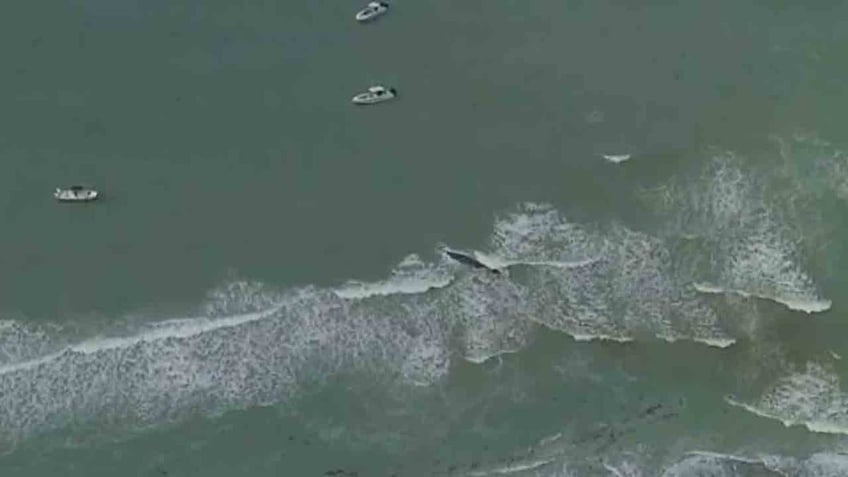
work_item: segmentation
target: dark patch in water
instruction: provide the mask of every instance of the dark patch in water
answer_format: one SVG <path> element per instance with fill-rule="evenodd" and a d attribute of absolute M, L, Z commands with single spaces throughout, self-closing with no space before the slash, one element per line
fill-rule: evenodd
<path fill-rule="evenodd" d="M 483 269 L 488 270 L 496 274 L 501 274 L 500 270 L 495 269 L 487 266 L 475 258 L 468 254 L 463 253 L 450 250 L 445 250 L 445 252 L 449 257 L 458 262 L 469 266 L 473 268 L 479 269 Z"/>
<path fill-rule="evenodd" d="M 352 477 L 358 476 L 358 471 L 353 471 L 342 469 L 334 469 L 324 472 L 325 477 L 326 476 Z M 396 474 L 391 474 L 394 475 Z"/>

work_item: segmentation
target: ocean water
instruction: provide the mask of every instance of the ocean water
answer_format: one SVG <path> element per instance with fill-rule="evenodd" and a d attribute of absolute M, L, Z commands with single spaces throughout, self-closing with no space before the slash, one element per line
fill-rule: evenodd
<path fill-rule="evenodd" d="M 845 2 L 730 2 L 510 1 L 392 2 L 389 13 L 367 26 L 353 21 L 358 2 L 79 0 L 49 4 L 12 0 L 0 6 L 3 91 L 0 102 L 0 288 L 0 475 L 5 476 L 628 476 L 848 476 L 848 331 L 846 327 L 848 160 Z M 52 201 L 53 187 L 80 182 L 96 186 L 104 195 L 98 203 L 67 206 Z M 375 81 L 398 88 L 397 100 L 374 107 L 353 107 L 349 98 Z M 502 274 L 468 268 L 441 253 L 445 246 L 467 251 Z"/>

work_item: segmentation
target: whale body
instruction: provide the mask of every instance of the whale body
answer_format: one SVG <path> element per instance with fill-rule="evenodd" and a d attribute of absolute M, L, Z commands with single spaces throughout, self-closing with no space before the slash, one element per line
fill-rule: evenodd
<path fill-rule="evenodd" d="M 487 266 L 469 254 L 452 250 L 446 249 L 444 251 L 449 257 L 458 262 L 476 269 L 484 269 L 496 274 L 501 274 L 500 270 Z"/>

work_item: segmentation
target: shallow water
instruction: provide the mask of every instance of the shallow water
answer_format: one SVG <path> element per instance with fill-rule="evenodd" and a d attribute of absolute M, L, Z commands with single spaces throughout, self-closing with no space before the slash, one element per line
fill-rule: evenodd
<path fill-rule="evenodd" d="M 621 2 L 394 2 L 389 13 L 369 26 L 352 22 L 356 4 L 88 1 L 49 6 L 13 1 L 0 17 L 7 94 L 2 96 L 0 246 L 0 469 L 3 475 L 226 475 L 833 476 L 845 474 L 848 425 L 843 310 L 848 159 L 843 129 L 846 108 L 843 5 L 834 1 L 811 8 L 789 2 L 625 5 Z M 54 187 L 80 181 L 100 188 L 104 200 L 80 207 L 57 205 L 50 196 Z M 370 108 L 352 107 L 349 97 L 377 80 L 398 87 L 398 100 Z M 468 251 L 505 274 L 468 269 L 438 252 L 444 245 Z"/>

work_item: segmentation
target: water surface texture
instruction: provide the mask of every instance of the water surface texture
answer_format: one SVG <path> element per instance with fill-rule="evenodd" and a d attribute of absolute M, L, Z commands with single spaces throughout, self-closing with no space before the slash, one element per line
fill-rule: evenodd
<path fill-rule="evenodd" d="M 848 330 L 845 326 L 848 222 L 847 3 L 718 0 L 713 2 L 513 0 L 393 1 L 388 14 L 364 26 L 352 18 L 365 5 L 348 1 L 78 0 L 43 2 L 9 0 L 0 7 L 0 188 L 0 389 L 0 476 L 16 476 L 539 476 L 755 476 L 848 476 Z M 103 199 L 93 204 L 57 204 L 53 188 L 77 183 L 97 186 Z M 397 100 L 370 107 L 354 107 L 349 99 L 375 82 L 398 88 Z M 441 253 L 444 246 L 466 251 L 501 275 L 459 264 Z"/>

